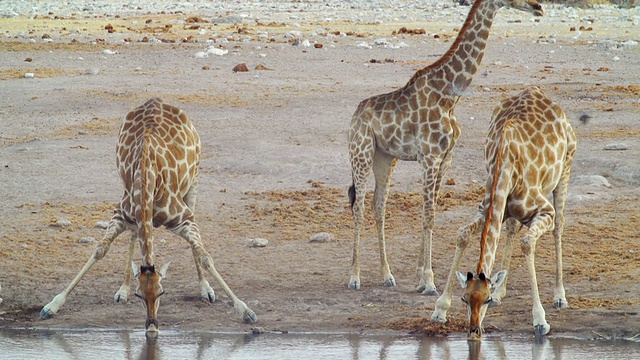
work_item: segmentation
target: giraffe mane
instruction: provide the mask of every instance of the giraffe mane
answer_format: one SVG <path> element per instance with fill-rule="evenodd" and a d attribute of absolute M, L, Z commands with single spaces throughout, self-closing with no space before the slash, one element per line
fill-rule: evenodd
<path fill-rule="evenodd" d="M 496 155 L 496 163 L 493 169 L 493 179 L 490 194 L 490 199 L 484 226 L 481 236 L 480 243 L 480 258 L 477 267 L 477 273 L 479 274 L 483 273 L 484 257 L 486 250 L 486 243 L 491 221 L 492 221 L 495 195 L 497 188 L 498 180 L 500 172 L 500 168 L 502 167 L 502 156 L 504 149 L 504 139 L 507 128 L 515 122 L 513 118 L 504 123 L 502 134 Z"/>
<path fill-rule="evenodd" d="M 449 61 L 453 54 L 455 52 L 462 41 L 466 33 L 471 25 L 472 19 L 475 14 L 477 10 L 483 2 L 488 0 L 476 0 L 473 4 L 462 27 L 453 43 L 450 47 L 445 54 L 444 54 L 437 60 L 433 63 L 417 71 L 412 77 L 409 81 L 407 85 L 413 84 L 417 80 L 432 69 L 440 66 L 445 63 Z"/>
<path fill-rule="evenodd" d="M 137 219 L 139 228 L 139 236 L 145 244 L 151 232 L 151 226 L 149 226 L 150 221 L 148 221 L 147 206 L 152 199 L 149 199 L 150 195 L 147 190 L 147 174 L 149 165 L 150 143 L 150 136 L 154 129 L 153 127 L 146 129 L 143 135 L 143 144 L 141 152 L 140 172 L 141 180 L 140 178 L 141 193 L 140 197 L 141 201 L 141 218 Z M 149 264 L 153 261 L 149 257 L 149 249 L 145 245 L 146 249 L 145 259 L 142 260 L 147 264 Z"/>

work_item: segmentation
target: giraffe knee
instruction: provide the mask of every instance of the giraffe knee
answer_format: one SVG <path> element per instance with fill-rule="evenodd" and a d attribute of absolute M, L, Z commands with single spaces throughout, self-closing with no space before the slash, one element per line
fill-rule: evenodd
<path fill-rule="evenodd" d="M 95 250 L 93 256 L 95 260 L 100 260 L 105 256 L 109 249 L 109 246 L 107 245 L 98 245 L 98 246 Z"/>
<path fill-rule="evenodd" d="M 521 245 L 521 249 L 524 255 L 528 255 L 532 253 L 534 248 L 534 244 L 528 239 L 526 238 L 522 241 Z"/>
<path fill-rule="evenodd" d="M 202 267 L 206 270 L 210 270 L 214 268 L 214 266 L 212 258 L 208 255 L 202 255 L 200 258 L 200 262 Z"/>

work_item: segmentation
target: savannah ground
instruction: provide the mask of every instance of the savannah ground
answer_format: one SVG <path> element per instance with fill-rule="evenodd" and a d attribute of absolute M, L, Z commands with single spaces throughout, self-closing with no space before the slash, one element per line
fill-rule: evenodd
<path fill-rule="evenodd" d="M 390 331 L 440 333 L 463 331 L 466 313 L 456 287 L 450 317 L 454 327 L 428 323 L 436 299 L 415 292 L 417 257 L 421 220 L 420 169 L 416 163 L 398 163 L 387 211 L 387 248 L 397 287 L 382 286 L 373 216 L 368 208 L 362 260 L 362 290 L 347 289 L 353 242 L 353 222 L 346 191 L 351 182 L 346 137 L 351 116 L 360 100 L 401 87 L 419 69 L 438 59 L 452 43 L 469 7 L 431 8 L 427 5 L 411 7 L 412 17 L 402 8 L 384 9 L 392 15 L 383 22 L 366 20 L 375 17 L 373 9 L 336 9 L 332 16 L 298 2 L 285 9 L 266 14 L 230 10 L 211 13 L 137 10 L 105 13 L 55 13 L 0 19 L 0 238 L 0 327 L 87 327 L 140 329 L 144 325 L 143 309 L 134 297 L 125 305 L 112 303 L 122 280 L 128 236 L 124 233 L 79 284 L 56 317 L 43 321 L 37 317 L 41 308 L 65 288 L 93 252 L 95 243 L 79 241 L 89 236 L 99 240 L 104 231 L 95 227 L 97 221 L 108 221 L 122 192 L 115 166 L 114 150 L 121 117 L 154 95 L 185 110 L 202 137 L 203 153 L 196 215 L 205 243 L 226 283 L 259 315 L 257 325 L 244 325 L 220 288 L 210 280 L 219 298 L 213 305 L 201 302 L 194 264 L 188 243 L 163 229 L 155 231 L 156 263 L 171 262 L 159 313 L 160 327 L 189 330 L 248 331 L 254 326 L 283 331 L 386 332 Z M 573 166 L 564 237 L 564 273 L 569 309 L 556 310 L 551 307 L 555 265 L 552 235 L 547 234 L 537 243 L 536 262 L 540 292 L 554 336 L 631 337 L 639 333 L 640 219 L 640 48 L 628 40 L 638 41 L 640 12 L 609 7 L 582 10 L 545 5 L 545 16 L 536 21 L 528 14 L 503 9 L 493 26 L 484 60 L 468 92 L 460 100 L 455 111 L 463 132 L 438 203 L 433 255 L 436 284 L 441 292 L 454 252 L 457 228 L 471 221 L 484 189 L 483 143 L 492 109 L 503 98 L 536 84 L 565 109 L 577 134 L 580 146 Z M 488 332 L 532 334 L 530 289 L 523 257 L 517 247 L 509 277 L 509 291 L 501 307 L 490 309 L 484 324 Z M 478 249 L 474 242 L 467 252 L 460 271 L 474 270 Z M 308 242 L 310 235 L 329 231 L 336 239 L 325 243 Z M 269 239 L 267 248 L 248 248 L 244 240 L 257 237 Z M 226 55 L 197 56 L 210 45 L 228 51 Z M 291 45 L 290 32 L 310 41 L 311 47 Z M 599 185 L 588 176 L 602 175 L 610 186 Z M 396 33 L 402 28 L 426 30 L 424 34 Z M 246 62 L 249 72 L 232 72 L 233 66 Z M 623 144 L 628 150 L 603 150 L 614 143 Z M 70 220 L 69 227 L 51 226 L 60 219 Z M 241 15 L 237 22 L 211 21 Z M 373 43 L 384 37 L 394 48 Z M 577 119 L 584 114 L 591 116 L 586 125 Z M 372 48 L 357 46 L 366 41 Z"/>

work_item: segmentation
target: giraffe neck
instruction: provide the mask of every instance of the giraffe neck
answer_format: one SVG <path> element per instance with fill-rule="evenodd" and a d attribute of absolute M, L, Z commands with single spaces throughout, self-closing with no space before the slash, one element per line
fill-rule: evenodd
<path fill-rule="evenodd" d="M 468 87 L 481 63 L 489 35 L 496 13 L 502 6 L 494 0 L 478 0 L 473 5 L 457 37 L 451 47 L 438 61 L 426 68 L 424 73 L 420 72 L 416 75 L 429 77 L 425 80 L 431 83 L 431 88 L 440 89 L 445 96 L 459 97 Z"/>

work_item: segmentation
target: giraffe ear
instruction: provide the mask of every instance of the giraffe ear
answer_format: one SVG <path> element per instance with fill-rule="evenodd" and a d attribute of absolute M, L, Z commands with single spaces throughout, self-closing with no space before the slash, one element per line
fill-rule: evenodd
<path fill-rule="evenodd" d="M 466 273 L 468 274 L 466 276 L 460 272 L 456 272 L 456 275 L 462 288 L 465 289 L 467 286 L 467 281 L 469 280 L 468 276 L 471 274 L 471 279 L 473 279 L 473 275 L 471 273 Z"/>
<path fill-rule="evenodd" d="M 492 277 L 491 281 L 492 285 L 490 285 L 494 288 L 499 286 L 506 280 L 508 272 L 507 270 L 501 270 Z"/>
<path fill-rule="evenodd" d="M 166 262 L 161 268 L 158 273 L 161 277 L 161 278 L 165 278 L 166 276 L 167 271 L 169 266 L 171 262 Z"/>
<path fill-rule="evenodd" d="M 485 281 L 486 279 L 486 277 L 484 273 L 482 271 L 478 276 L 480 280 Z"/>

